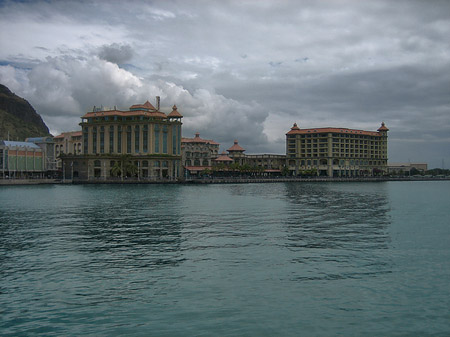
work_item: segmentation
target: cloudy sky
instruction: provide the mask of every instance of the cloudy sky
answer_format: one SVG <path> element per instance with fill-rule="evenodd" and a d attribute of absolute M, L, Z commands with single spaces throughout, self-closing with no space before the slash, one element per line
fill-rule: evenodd
<path fill-rule="evenodd" d="M 219 141 L 222 149 L 230 148 L 235 138 L 250 153 L 285 153 L 285 135 L 295 121 L 302 128 L 336 126 L 376 131 L 383 120 L 389 128 L 389 162 L 427 162 L 430 167 L 450 167 L 450 1 L 352 0 L 270 1 L 266 0 L 214 1 L 177 0 L 159 1 L 0 1 L 0 82 L 32 104 L 54 134 L 79 129 L 80 116 L 96 106 L 127 108 L 134 103 L 155 102 L 155 96 L 161 96 L 161 106 L 168 112 L 175 103 L 184 117 L 183 136 L 192 137 L 197 130 L 203 137 Z"/>

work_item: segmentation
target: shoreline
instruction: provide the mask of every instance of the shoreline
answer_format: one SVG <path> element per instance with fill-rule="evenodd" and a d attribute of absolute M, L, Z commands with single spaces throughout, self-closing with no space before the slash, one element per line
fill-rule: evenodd
<path fill-rule="evenodd" d="M 297 178 L 205 178 L 182 180 L 144 180 L 130 179 L 121 181 L 113 180 L 93 180 L 83 181 L 79 180 L 45 179 L 0 179 L 0 186 L 33 185 L 58 185 L 62 184 L 67 185 L 98 184 L 239 184 L 262 183 L 298 182 L 375 182 L 398 181 L 449 181 L 450 177 L 378 177 L 356 178 L 330 178 L 326 177 L 308 178 Z"/>

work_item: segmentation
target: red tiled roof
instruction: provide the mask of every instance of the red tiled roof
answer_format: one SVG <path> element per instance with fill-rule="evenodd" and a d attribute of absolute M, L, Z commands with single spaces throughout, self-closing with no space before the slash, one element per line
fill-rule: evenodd
<path fill-rule="evenodd" d="M 352 134 L 358 134 L 374 136 L 380 136 L 379 132 L 373 131 L 368 131 L 352 129 L 344 128 L 331 128 L 333 127 L 320 128 L 302 129 L 298 128 L 297 124 L 294 124 L 294 125 L 291 129 L 286 135 L 297 134 L 302 134 L 325 133 L 329 133 Z"/>
<path fill-rule="evenodd" d="M 220 145 L 220 144 L 211 140 L 200 138 L 200 134 L 198 132 L 195 134 L 195 138 L 182 138 L 182 143 L 198 143 L 214 145 Z"/>
<path fill-rule="evenodd" d="M 137 104 L 133 105 L 128 109 L 144 109 L 155 110 L 155 111 L 157 110 L 148 100 L 143 104 Z"/>
<path fill-rule="evenodd" d="M 242 147 L 238 145 L 238 141 L 236 140 L 234 141 L 234 145 L 227 150 L 229 152 L 243 152 L 246 150 L 242 148 Z"/>
<path fill-rule="evenodd" d="M 66 136 L 70 136 L 75 137 L 82 136 L 82 131 L 73 131 L 69 132 L 64 132 L 57 136 L 53 137 L 55 140 L 55 138 L 59 139 L 60 138 L 64 138 Z"/>
<path fill-rule="evenodd" d="M 377 131 L 388 131 L 390 130 L 386 127 L 384 121 L 383 123 L 382 121 L 381 126 Z"/>
<path fill-rule="evenodd" d="M 190 171 L 202 171 L 206 169 L 212 169 L 212 167 L 208 166 L 185 166 L 185 170 L 186 169 Z"/>
<path fill-rule="evenodd" d="M 165 113 L 158 111 L 148 111 L 144 110 L 130 111 L 108 110 L 110 111 L 106 111 L 90 112 L 86 113 L 82 118 L 98 117 L 107 116 L 145 116 L 154 117 L 167 118 L 167 115 Z"/>
<path fill-rule="evenodd" d="M 232 159 L 225 154 L 225 152 L 221 152 L 223 153 L 218 157 L 215 159 L 214 160 L 218 162 L 227 162 L 231 161 L 232 163 L 233 159 Z"/>
<path fill-rule="evenodd" d="M 172 112 L 169 113 L 168 117 L 175 118 L 180 118 L 184 117 L 177 111 L 177 108 L 175 104 L 172 109 L 173 109 Z"/>

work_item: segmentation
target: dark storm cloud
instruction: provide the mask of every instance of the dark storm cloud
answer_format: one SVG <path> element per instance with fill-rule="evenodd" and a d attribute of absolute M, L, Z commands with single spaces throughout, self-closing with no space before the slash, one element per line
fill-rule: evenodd
<path fill-rule="evenodd" d="M 122 45 L 115 43 L 109 45 L 105 45 L 100 48 L 99 53 L 99 57 L 104 60 L 120 65 L 126 63 L 132 59 L 134 53 L 130 45 Z"/>

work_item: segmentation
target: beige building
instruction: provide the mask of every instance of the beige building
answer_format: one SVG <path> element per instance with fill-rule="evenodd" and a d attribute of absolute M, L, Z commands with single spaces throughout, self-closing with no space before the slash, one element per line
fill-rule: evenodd
<path fill-rule="evenodd" d="M 256 169 L 259 171 L 259 174 L 272 174 L 279 175 L 286 164 L 286 155 L 268 154 L 245 154 L 245 149 L 239 145 L 238 141 L 234 139 L 234 144 L 227 150 L 229 155 L 223 158 L 231 158 L 234 164 L 242 166 L 246 166 L 247 168 Z"/>
<path fill-rule="evenodd" d="M 276 175 L 281 173 L 286 164 L 286 155 L 268 154 L 254 154 L 245 156 L 245 161 L 248 166 L 259 168 L 263 172 L 272 174 L 276 174 Z"/>
<path fill-rule="evenodd" d="M 62 162 L 59 155 L 66 154 L 71 154 L 78 155 L 83 153 L 82 144 L 82 131 L 73 131 L 71 132 L 65 132 L 53 138 L 54 144 L 54 151 L 56 159 L 56 165 L 58 169 L 62 169 Z"/>
<path fill-rule="evenodd" d="M 182 138 L 181 144 L 182 150 L 182 159 L 183 165 L 188 174 L 198 174 L 206 169 L 211 169 L 213 164 L 214 159 L 218 158 L 218 153 L 220 144 L 212 140 L 205 139 L 201 138 L 199 133 L 196 133 L 194 138 Z"/>
<path fill-rule="evenodd" d="M 324 128 L 300 129 L 296 123 L 286 135 L 286 148 L 287 164 L 291 175 L 299 175 L 303 172 L 316 172 L 316 175 L 332 177 L 348 177 L 371 176 L 382 174 L 387 172 L 387 143 L 388 137 L 387 133 L 389 130 L 383 122 L 377 131 L 367 131 L 343 128 Z"/>
<path fill-rule="evenodd" d="M 411 172 L 412 169 L 415 169 L 423 173 L 428 170 L 428 167 L 426 163 L 388 163 L 388 169 L 389 173 L 396 174 Z"/>
<path fill-rule="evenodd" d="M 63 160 L 64 177 L 84 180 L 109 180 L 129 178 L 143 180 L 177 179 L 182 176 L 181 155 L 181 135 L 182 117 L 174 104 L 171 113 L 167 114 L 159 110 L 159 97 L 157 97 L 157 109 L 148 101 L 143 104 L 137 104 L 124 111 L 115 109 L 110 110 L 102 109 L 94 109 L 83 116 L 80 125 L 82 129 L 82 145 L 81 152 L 60 155 Z"/>

